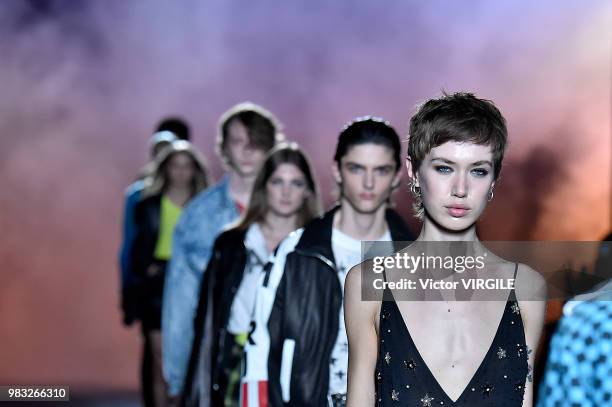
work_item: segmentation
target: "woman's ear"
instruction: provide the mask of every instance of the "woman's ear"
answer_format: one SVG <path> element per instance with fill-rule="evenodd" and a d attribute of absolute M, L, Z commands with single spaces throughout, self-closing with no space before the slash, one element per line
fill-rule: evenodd
<path fill-rule="evenodd" d="M 416 175 L 415 171 L 413 170 L 413 166 L 411 161 L 409 157 L 406 160 L 406 167 L 408 175 L 411 181 L 411 183 L 413 182 L 417 188 L 418 186 L 419 188 L 418 178 Z"/>

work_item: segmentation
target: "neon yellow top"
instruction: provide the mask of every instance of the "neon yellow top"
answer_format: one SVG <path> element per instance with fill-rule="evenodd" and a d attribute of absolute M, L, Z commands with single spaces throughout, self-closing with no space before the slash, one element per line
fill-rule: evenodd
<path fill-rule="evenodd" d="M 172 240 L 173 232 L 182 210 L 182 208 L 176 205 L 164 195 L 161 197 L 160 214 L 160 225 L 158 238 L 155 249 L 154 256 L 156 259 L 163 260 L 169 260 L 172 252 Z"/>

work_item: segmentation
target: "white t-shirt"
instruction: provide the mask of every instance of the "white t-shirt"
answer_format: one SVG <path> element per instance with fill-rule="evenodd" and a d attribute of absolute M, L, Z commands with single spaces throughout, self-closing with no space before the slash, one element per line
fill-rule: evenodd
<path fill-rule="evenodd" d="M 247 252 L 247 259 L 244 272 L 243 277 L 232 304 L 227 330 L 234 335 L 250 332 L 250 324 L 253 314 L 259 280 L 268 256 L 265 239 L 260 227 L 257 223 L 253 223 L 247 231 L 244 242 Z"/>
<path fill-rule="evenodd" d="M 329 397 L 333 394 L 346 394 L 347 390 L 348 350 L 348 342 L 344 319 L 343 302 L 340 311 L 338 336 L 331 355 L 329 390 Z M 360 240 L 354 239 L 334 227 L 332 231 L 332 249 L 334 256 L 338 275 L 344 296 L 344 285 L 347 273 L 354 266 L 358 264 L 362 261 L 361 244 Z M 387 230 L 384 235 L 377 239 L 377 241 L 391 241 L 391 233 Z"/>

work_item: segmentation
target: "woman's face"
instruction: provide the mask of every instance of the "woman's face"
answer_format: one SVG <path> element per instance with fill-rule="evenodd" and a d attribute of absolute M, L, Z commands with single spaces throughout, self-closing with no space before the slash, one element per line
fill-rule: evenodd
<path fill-rule="evenodd" d="M 191 157 L 186 153 L 175 153 L 169 160 L 167 166 L 168 183 L 175 187 L 189 187 L 195 174 L 195 166 Z"/>
<path fill-rule="evenodd" d="M 268 180 L 266 184 L 266 189 L 268 209 L 277 216 L 291 216 L 297 214 L 309 193 L 306 178 L 302 171 L 294 164 L 284 163 L 277 167 Z"/>
<path fill-rule="evenodd" d="M 447 229 L 457 231 L 467 229 L 476 222 L 486 207 L 490 189 L 494 183 L 493 158 L 491 147 L 467 142 L 462 143 L 450 141 L 432 149 L 426 156 L 417 172 L 417 184 L 420 188 L 422 199 L 426 214 L 438 224 Z"/>

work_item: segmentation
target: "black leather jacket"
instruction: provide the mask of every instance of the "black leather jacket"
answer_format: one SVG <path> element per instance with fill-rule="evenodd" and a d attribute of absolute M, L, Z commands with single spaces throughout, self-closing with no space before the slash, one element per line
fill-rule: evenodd
<path fill-rule="evenodd" d="M 131 273 L 134 277 L 134 283 L 129 287 L 123 290 L 121 303 L 124 314 L 124 318 L 129 324 L 143 317 L 144 305 L 143 285 L 146 279 L 146 271 L 148 267 L 153 261 L 155 247 L 159 235 L 161 195 L 157 194 L 152 196 L 146 197 L 139 201 L 135 207 L 134 217 L 137 230 L 130 254 L 131 258 Z"/>
<path fill-rule="evenodd" d="M 138 276 L 144 276 L 147 268 L 153 260 L 155 248 L 159 236 L 161 201 L 161 195 L 157 194 L 145 198 L 138 202 L 135 208 L 135 222 L 137 226 L 137 231 L 132 250 L 132 261 L 133 273 Z"/>
<path fill-rule="evenodd" d="M 224 376 L 222 367 L 224 351 L 223 346 L 232 305 L 244 274 L 247 257 L 244 241 L 246 234 L 246 230 L 231 229 L 219 235 L 214 244 L 213 251 L 205 272 L 201 287 L 199 304 L 194 322 L 194 342 L 189 362 L 185 385 L 180 405 L 185 406 L 198 406 L 201 398 L 210 396 L 211 406 L 223 406 L 223 398 L 225 394 L 228 378 Z M 207 353 L 210 357 L 210 366 L 204 366 L 204 357 Z"/>
<path fill-rule="evenodd" d="M 268 361 L 268 396 L 270 406 L 306 406 L 319 407 L 326 406 L 329 382 L 330 357 L 338 334 L 340 309 L 343 298 L 332 249 L 332 237 L 333 219 L 337 206 L 322 217 L 312 221 L 306 226 L 300 239 L 292 252 L 287 254 L 284 273 L 277 288 L 276 295 L 268 323 L 270 346 Z M 280 371 L 283 345 L 286 338 L 295 341 L 290 380 L 290 400 L 287 404 L 282 401 L 280 379 Z M 393 241 L 413 241 L 413 236 L 400 216 L 389 208 L 386 213 L 386 220 Z"/>

